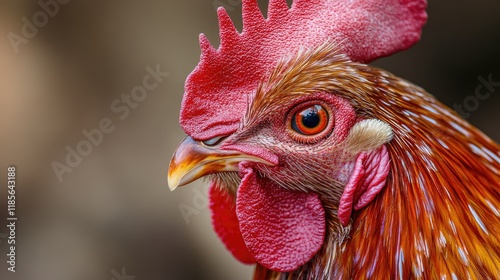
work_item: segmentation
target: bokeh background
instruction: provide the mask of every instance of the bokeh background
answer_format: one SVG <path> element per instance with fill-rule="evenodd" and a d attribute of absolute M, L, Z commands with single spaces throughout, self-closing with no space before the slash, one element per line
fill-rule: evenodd
<path fill-rule="evenodd" d="M 36 1 L 1 1 L 0 9 L 0 279 L 45 280 L 113 279 L 124 272 L 138 280 L 175 279 L 250 279 L 253 269 L 236 262 L 225 249 L 212 230 L 202 182 L 170 192 L 165 181 L 169 160 L 177 144 L 185 136 L 178 125 L 178 115 L 185 79 L 199 59 L 198 34 L 203 31 L 217 46 L 218 34 L 215 6 L 223 4 L 241 30 L 241 6 L 238 0 L 206 0 L 82 1 L 74 0 L 59 6 L 59 11 L 25 44 L 20 45 L 17 55 L 6 35 L 12 31 L 20 36 L 24 17 L 29 18 L 42 9 Z M 479 83 L 478 77 L 492 75 L 494 81 L 500 81 L 500 2 L 496 0 L 459 1 L 430 1 L 428 10 L 430 17 L 421 41 L 411 49 L 373 63 L 421 86 L 450 106 L 463 103 L 466 97 L 473 95 Z M 85 138 L 81 131 L 96 129 L 103 118 L 110 118 L 116 128 L 70 173 L 64 174 L 62 183 L 58 180 L 51 165 L 55 161 L 64 163 L 68 146 L 73 148 Z M 7 244 L 6 239 L 6 169 L 9 164 L 17 165 L 17 273 L 8 272 L 6 261 Z M 158 64 L 169 76 L 122 120 L 110 108 L 112 102 L 142 83 L 148 65 L 155 68 Z M 496 141 L 500 142 L 500 86 L 494 91 L 467 119 Z M 192 207 L 196 211 L 187 221 L 178 208 Z M 265 11 L 268 1 L 259 1 Z"/>

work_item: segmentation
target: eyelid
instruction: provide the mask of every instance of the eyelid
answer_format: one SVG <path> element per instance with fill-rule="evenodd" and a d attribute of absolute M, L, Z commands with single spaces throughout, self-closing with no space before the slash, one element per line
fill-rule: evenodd
<path fill-rule="evenodd" d="M 227 135 L 223 135 L 215 137 L 214 137 L 210 139 L 202 141 L 201 142 L 206 146 L 210 147 L 215 146 L 219 144 L 226 138 L 227 138 Z"/>

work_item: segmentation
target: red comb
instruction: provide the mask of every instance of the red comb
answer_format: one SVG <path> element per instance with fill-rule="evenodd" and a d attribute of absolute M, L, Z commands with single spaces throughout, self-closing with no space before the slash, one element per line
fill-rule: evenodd
<path fill-rule="evenodd" d="M 264 18 L 255 0 L 243 0 L 243 31 L 239 33 L 224 9 L 219 7 L 218 14 L 220 29 L 220 47 L 216 50 L 204 35 L 200 35 L 200 43 L 202 51 L 201 61 L 186 81 L 185 92 L 180 115 L 180 123 L 185 132 L 197 140 L 205 140 L 220 135 L 233 133 L 238 127 L 239 122 L 246 110 L 249 94 L 254 92 L 258 84 L 280 59 L 295 53 L 300 49 L 316 48 L 326 42 L 331 42 L 337 44 L 341 52 L 349 56 L 351 60 L 359 62 L 368 62 L 380 57 L 408 48 L 419 40 L 422 27 L 428 17 L 425 11 L 427 4 L 425 0 L 296 0 L 289 9 L 285 0 L 270 0 L 267 19 Z"/>

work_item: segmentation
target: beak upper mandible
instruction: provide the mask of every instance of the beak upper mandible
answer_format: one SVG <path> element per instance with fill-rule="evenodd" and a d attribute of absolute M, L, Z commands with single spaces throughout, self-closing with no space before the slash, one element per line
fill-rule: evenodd
<path fill-rule="evenodd" d="M 206 175 L 221 172 L 239 171 L 238 164 L 243 161 L 251 161 L 269 164 L 268 162 L 258 157 L 252 156 L 233 150 L 225 150 L 206 146 L 188 136 L 180 143 L 171 160 L 168 173 L 168 183 L 170 190 L 174 190 L 178 187 L 192 182 Z"/>

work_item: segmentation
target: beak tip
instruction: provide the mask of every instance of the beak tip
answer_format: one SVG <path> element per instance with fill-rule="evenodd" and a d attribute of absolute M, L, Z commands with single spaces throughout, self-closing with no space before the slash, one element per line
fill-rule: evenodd
<path fill-rule="evenodd" d="M 168 186 L 170 190 L 170 191 L 174 191 L 179 185 L 178 183 L 174 183 L 172 179 L 169 176 L 168 181 Z"/>

